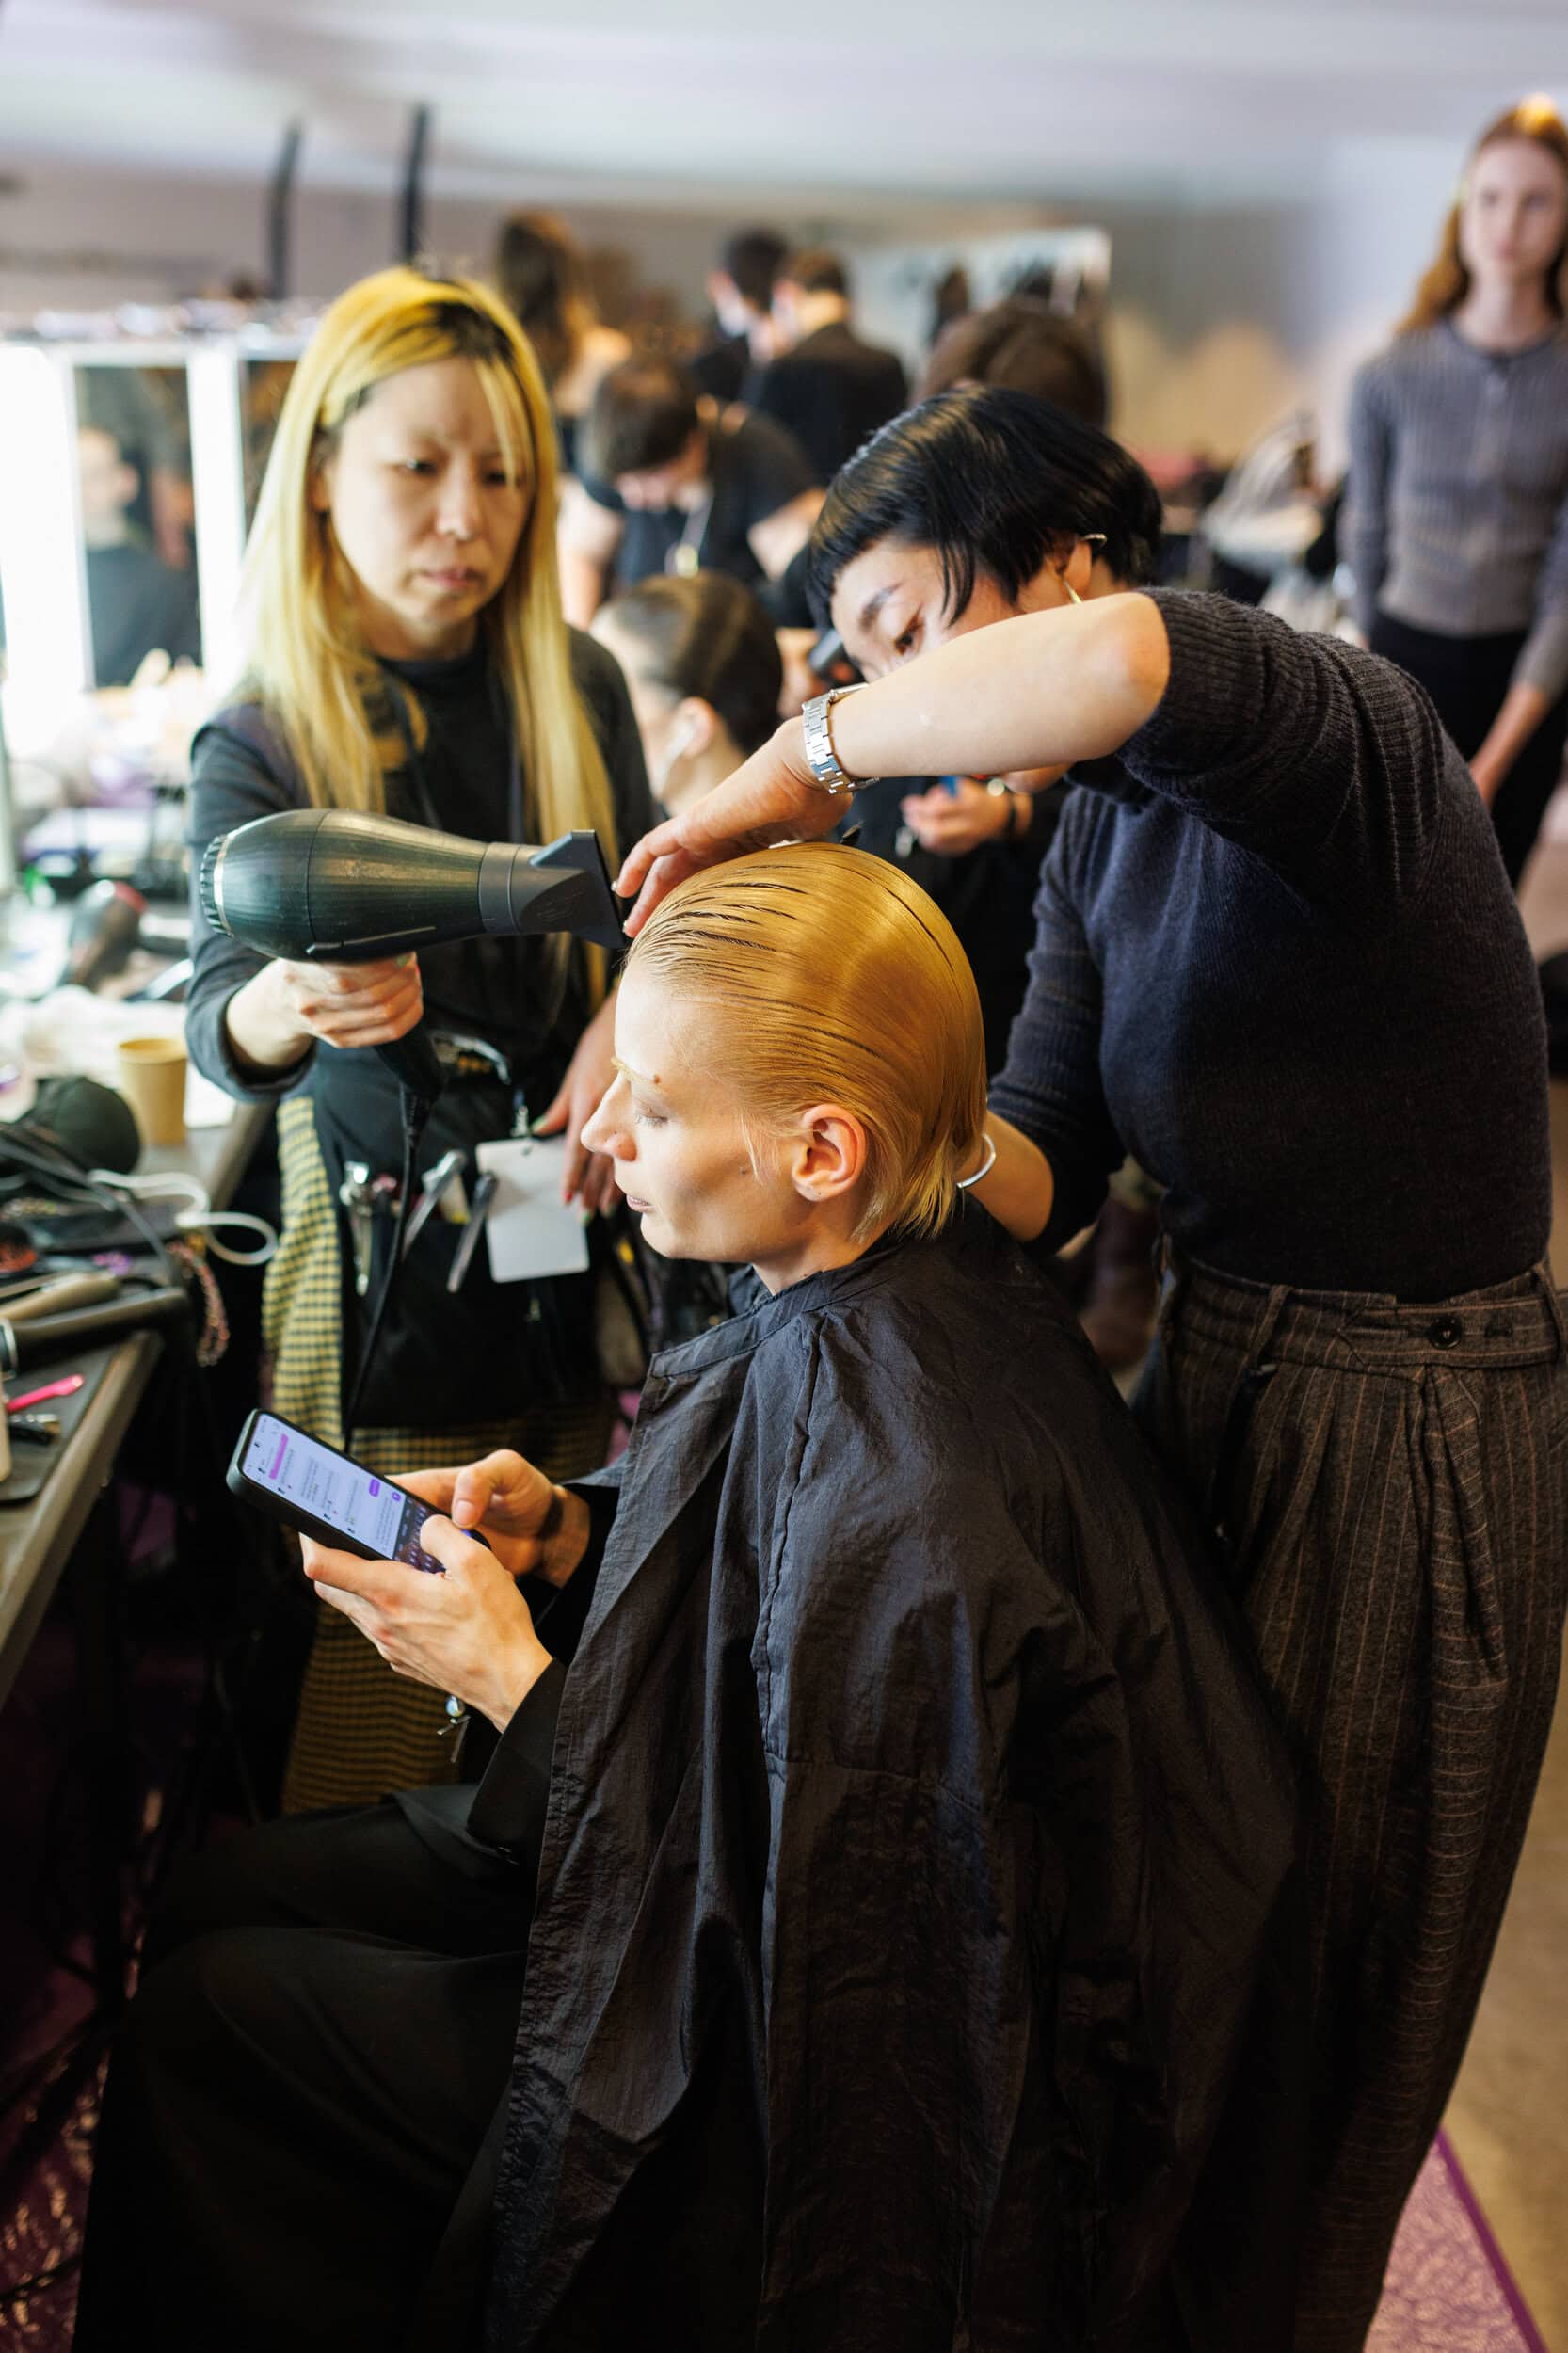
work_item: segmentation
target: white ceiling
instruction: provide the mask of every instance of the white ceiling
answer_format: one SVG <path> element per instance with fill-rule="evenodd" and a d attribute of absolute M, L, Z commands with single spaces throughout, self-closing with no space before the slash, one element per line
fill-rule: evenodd
<path fill-rule="evenodd" d="M 1532 88 L 1568 94 L 1568 8 L 1563 0 L 840 0 L 824 8 L 745 0 L 0 0 L 0 154 L 11 169 L 44 156 L 181 173 L 264 177 L 289 120 L 304 125 L 303 171 L 319 184 L 386 185 L 418 102 L 434 106 L 430 184 L 449 195 L 546 192 L 564 201 L 639 197 L 652 202 L 908 189 L 928 196 L 1044 200 L 1057 187 L 1130 189 L 1177 174 L 1287 186 L 1336 143 L 1391 138 L 1452 141 L 1456 154 L 1487 114 Z"/>

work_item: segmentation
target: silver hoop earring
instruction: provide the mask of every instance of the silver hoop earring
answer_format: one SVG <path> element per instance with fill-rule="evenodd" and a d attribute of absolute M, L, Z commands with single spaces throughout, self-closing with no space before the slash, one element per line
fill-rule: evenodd
<path fill-rule="evenodd" d="M 956 1190 L 967 1190 L 982 1181 L 995 1166 L 998 1156 L 998 1148 L 994 1136 L 988 1131 L 984 1131 L 983 1141 L 986 1151 L 981 1164 L 969 1176 L 954 1179 Z"/>

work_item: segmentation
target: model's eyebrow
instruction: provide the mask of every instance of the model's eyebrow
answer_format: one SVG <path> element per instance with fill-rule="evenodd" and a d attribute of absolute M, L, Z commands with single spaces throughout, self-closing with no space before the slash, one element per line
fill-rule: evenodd
<path fill-rule="evenodd" d="M 893 582 L 873 593 L 861 609 L 858 623 L 860 632 L 869 632 L 888 599 L 895 594 L 902 585 L 902 582 Z"/>
<path fill-rule="evenodd" d="M 612 1056 L 613 1066 L 628 1080 L 647 1088 L 656 1094 L 661 1091 L 658 1077 L 648 1077 L 636 1070 L 617 1057 Z"/>

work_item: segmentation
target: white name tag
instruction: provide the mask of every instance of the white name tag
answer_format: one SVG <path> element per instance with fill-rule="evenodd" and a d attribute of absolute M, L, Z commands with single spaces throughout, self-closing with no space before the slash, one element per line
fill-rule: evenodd
<path fill-rule="evenodd" d="M 498 1183 L 484 1225 L 492 1279 L 500 1283 L 586 1271 L 589 1263 L 585 1217 L 579 1204 L 565 1205 L 560 1198 L 568 1140 L 564 1137 L 481 1142 L 475 1148 L 480 1172 L 494 1175 Z"/>

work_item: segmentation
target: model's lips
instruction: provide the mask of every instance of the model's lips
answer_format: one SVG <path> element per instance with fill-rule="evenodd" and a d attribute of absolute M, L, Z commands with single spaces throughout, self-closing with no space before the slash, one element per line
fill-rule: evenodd
<path fill-rule="evenodd" d="M 651 1210 L 652 1205 L 644 1199 L 626 1193 L 624 1197 L 628 1208 L 637 1214 L 647 1213 Z"/>
<path fill-rule="evenodd" d="M 449 590 L 462 590 L 479 584 L 482 578 L 480 572 L 465 568 L 454 568 L 442 569 L 427 569 L 423 575 L 437 585 Z"/>

